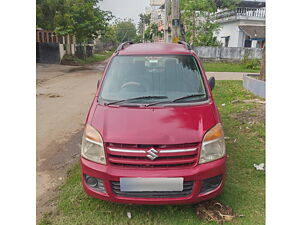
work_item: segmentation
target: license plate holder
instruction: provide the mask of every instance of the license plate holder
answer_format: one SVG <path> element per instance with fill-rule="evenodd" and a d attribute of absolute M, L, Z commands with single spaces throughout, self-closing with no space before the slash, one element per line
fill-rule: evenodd
<path fill-rule="evenodd" d="M 144 192 L 149 191 L 147 192 L 154 191 L 183 191 L 183 183 L 184 179 L 179 177 L 175 177 L 177 178 L 120 178 L 120 188 L 122 192 Z"/>

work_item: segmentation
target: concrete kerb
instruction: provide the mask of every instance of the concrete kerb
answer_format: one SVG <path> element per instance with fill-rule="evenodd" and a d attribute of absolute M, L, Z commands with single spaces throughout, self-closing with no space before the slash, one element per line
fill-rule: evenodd
<path fill-rule="evenodd" d="M 259 76 L 259 74 L 244 74 L 243 77 L 243 84 L 244 88 L 256 95 L 261 97 L 264 98 L 265 98 L 265 81 L 259 80 L 252 77 Z"/>

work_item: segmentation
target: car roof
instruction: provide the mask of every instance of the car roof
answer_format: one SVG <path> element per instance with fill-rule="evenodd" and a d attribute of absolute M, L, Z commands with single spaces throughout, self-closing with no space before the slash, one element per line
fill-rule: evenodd
<path fill-rule="evenodd" d="M 154 55 L 158 54 L 158 55 L 162 54 L 166 54 L 170 55 L 175 54 L 192 54 L 190 50 L 187 49 L 185 45 L 181 44 L 173 43 L 163 43 L 157 42 L 159 43 L 144 43 L 132 44 L 119 51 L 119 55 Z"/>

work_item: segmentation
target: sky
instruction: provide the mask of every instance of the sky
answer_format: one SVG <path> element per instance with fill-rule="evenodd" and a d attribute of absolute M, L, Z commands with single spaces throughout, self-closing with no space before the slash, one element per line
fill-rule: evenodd
<path fill-rule="evenodd" d="M 100 7 L 102 10 L 111 11 L 114 16 L 118 18 L 125 19 L 126 17 L 129 18 L 133 19 L 136 26 L 139 20 L 139 16 L 137 16 L 141 13 L 144 13 L 145 7 L 149 6 L 150 0 L 103 0 L 103 2 L 100 2 Z"/>

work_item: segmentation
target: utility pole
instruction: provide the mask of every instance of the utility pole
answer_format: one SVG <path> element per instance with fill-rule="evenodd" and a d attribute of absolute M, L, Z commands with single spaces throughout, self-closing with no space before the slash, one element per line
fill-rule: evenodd
<path fill-rule="evenodd" d="M 169 28 L 168 30 L 169 24 L 169 20 L 168 22 L 169 16 L 168 17 L 169 13 L 169 0 L 165 0 L 165 25 L 164 34 L 164 38 L 165 42 L 169 42 L 168 38 L 169 36 L 168 32 Z"/>
<path fill-rule="evenodd" d="M 180 13 L 179 0 L 172 0 L 171 5 L 172 3 L 172 8 L 171 12 L 172 18 L 172 41 L 173 43 L 177 43 L 179 41 L 180 27 Z"/>
<path fill-rule="evenodd" d="M 142 35 L 142 42 L 145 43 L 145 17 L 144 19 L 145 14 L 144 13 L 142 20 L 143 24 Z"/>

